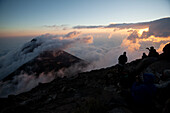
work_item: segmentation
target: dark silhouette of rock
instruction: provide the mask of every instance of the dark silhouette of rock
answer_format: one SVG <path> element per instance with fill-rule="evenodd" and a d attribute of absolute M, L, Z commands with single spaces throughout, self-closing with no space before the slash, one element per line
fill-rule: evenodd
<path fill-rule="evenodd" d="M 125 51 L 122 56 L 121 54 L 118 59 L 119 64 L 123 65 L 127 62 L 127 58 L 126 53 Z"/>

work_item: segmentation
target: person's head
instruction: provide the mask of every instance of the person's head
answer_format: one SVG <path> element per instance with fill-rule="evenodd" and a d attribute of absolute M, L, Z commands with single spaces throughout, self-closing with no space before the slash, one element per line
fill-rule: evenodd
<path fill-rule="evenodd" d="M 151 73 L 144 73 L 143 75 L 144 83 L 149 84 L 153 84 L 154 82 L 155 76 Z"/>
<path fill-rule="evenodd" d="M 168 45 L 167 43 L 163 49 L 163 52 L 166 53 L 170 53 L 169 50 L 170 52 L 170 42 Z"/>
<path fill-rule="evenodd" d="M 126 55 L 126 52 L 124 52 L 123 55 Z"/>
<path fill-rule="evenodd" d="M 154 50 L 154 47 L 152 46 L 151 45 L 150 50 Z"/>

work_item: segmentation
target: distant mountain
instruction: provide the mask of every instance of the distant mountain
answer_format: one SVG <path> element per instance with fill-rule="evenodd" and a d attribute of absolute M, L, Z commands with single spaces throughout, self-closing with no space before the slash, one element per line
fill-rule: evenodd
<path fill-rule="evenodd" d="M 43 52 L 39 55 L 33 59 L 26 63 L 21 66 L 16 70 L 3 79 L 3 81 L 11 80 L 14 76 L 19 75 L 23 73 L 25 73 L 29 75 L 31 75 L 33 74 L 37 76 L 42 73 L 47 73 L 53 71 L 57 72 L 58 70 L 63 68 L 67 68 L 73 65 L 73 64 L 80 63 L 85 64 L 85 61 L 81 60 L 81 59 L 74 56 L 62 50 L 54 51 L 45 51 Z"/>

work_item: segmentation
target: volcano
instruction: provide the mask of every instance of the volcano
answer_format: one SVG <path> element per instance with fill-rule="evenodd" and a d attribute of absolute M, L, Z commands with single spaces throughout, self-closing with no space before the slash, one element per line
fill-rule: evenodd
<path fill-rule="evenodd" d="M 26 63 L 21 66 L 13 72 L 3 79 L 3 81 L 12 80 L 14 76 L 16 76 L 25 73 L 29 75 L 33 75 L 38 76 L 42 73 L 47 73 L 52 71 L 56 72 L 61 69 L 63 68 L 67 68 L 77 63 L 81 63 L 81 66 L 85 66 L 85 61 L 66 52 L 62 50 L 57 50 L 55 51 L 45 51 L 43 52 L 39 55 L 33 59 Z"/>

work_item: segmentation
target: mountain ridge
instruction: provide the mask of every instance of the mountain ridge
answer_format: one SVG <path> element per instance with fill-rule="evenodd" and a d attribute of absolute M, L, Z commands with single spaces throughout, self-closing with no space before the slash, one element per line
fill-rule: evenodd
<path fill-rule="evenodd" d="M 58 50 L 54 51 L 44 51 L 39 54 L 41 55 L 39 55 L 33 59 L 22 65 L 17 69 L 13 72 L 3 79 L 3 81 L 12 80 L 13 77 L 20 74 L 25 73 L 29 75 L 34 74 L 37 76 L 43 72 L 46 73 L 53 71 L 57 72 L 58 70 L 63 68 L 67 68 L 76 63 L 80 63 L 80 62 L 85 64 L 85 61 L 80 59 L 80 58 L 74 56 L 62 50 Z"/>

